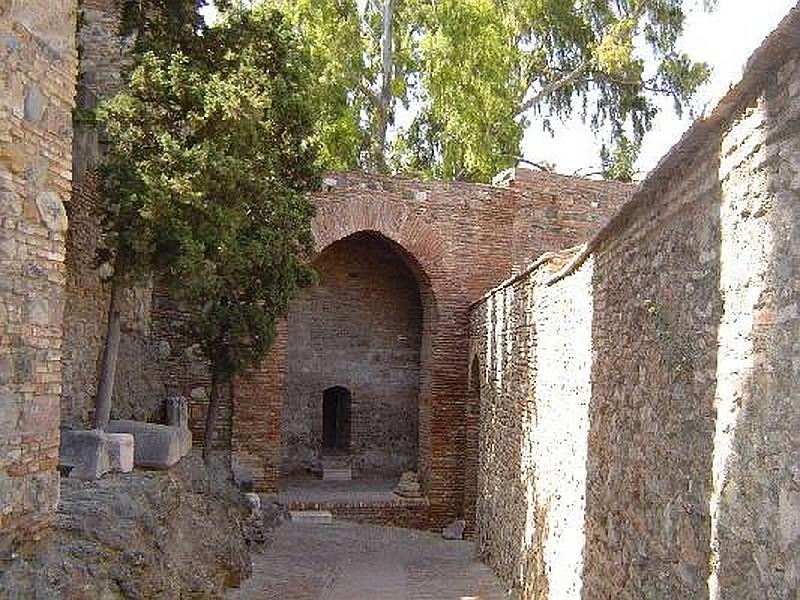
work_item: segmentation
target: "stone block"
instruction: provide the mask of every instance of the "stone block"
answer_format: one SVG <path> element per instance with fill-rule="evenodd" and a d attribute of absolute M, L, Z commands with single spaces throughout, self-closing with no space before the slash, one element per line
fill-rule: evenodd
<path fill-rule="evenodd" d="M 454 521 L 445 527 L 442 532 L 442 538 L 449 540 L 459 540 L 463 539 L 463 536 L 466 525 L 465 521 L 460 519 Z"/>
<path fill-rule="evenodd" d="M 323 481 L 348 481 L 352 480 L 352 475 L 351 467 L 323 467 Z"/>
<path fill-rule="evenodd" d="M 33 122 L 40 122 L 43 118 L 47 102 L 39 87 L 34 84 L 27 87 L 25 92 L 24 107 L 24 115 L 26 120 Z"/>
<path fill-rule="evenodd" d="M 44 224 L 52 231 L 64 233 L 68 226 L 68 217 L 63 203 L 56 193 L 49 191 L 43 191 L 36 196 L 36 205 L 40 217 Z"/>
<path fill-rule="evenodd" d="M 414 498 L 418 498 L 422 496 L 421 488 L 416 472 L 408 471 L 403 473 L 397 485 L 394 490 L 394 493 L 402 497 Z"/>
<path fill-rule="evenodd" d="M 96 479 L 101 477 L 112 470 L 111 462 L 104 432 L 97 430 L 62 430 L 61 435 L 59 462 L 60 466 L 70 469 L 69 476 L 81 479 Z"/>
<path fill-rule="evenodd" d="M 191 432 L 177 427 L 166 425 L 127 420 L 111 420 L 106 430 L 113 433 L 127 433 L 134 436 L 134 464 L 139 467 L 159 469 L 166 469 L 172 466 L 188 453 L 191 448 Z"/>
<path fill-rule="evenodd" d="M 317 511 L 313 510 L 299 510 L 297 511 L 290 511 L 291 521 L 303 524 L 329 524 L 333 522 L 332 512 L 325 510 L 321 510 Z"/>
<path fill-rule="evenodd" d="M 106 433 L 105 435 L 111 468 L 115 472 L 127 473 L 132 471 L 134 466 L 135 442 L 133 435 L 125 433 Z"/>

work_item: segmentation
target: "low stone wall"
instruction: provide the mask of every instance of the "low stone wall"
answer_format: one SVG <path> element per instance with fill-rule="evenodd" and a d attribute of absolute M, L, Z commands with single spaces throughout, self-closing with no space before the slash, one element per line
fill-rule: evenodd
<path fill-rule="evenodd" d="M 0 553 L 15 536 L 30 538 L 30 532 L 51 521 L 58 495 L 58 418 L 62 379 L 61 358 L 65 276 L 64 259 L 67 218 L 64 206 L 70 195 L 72 115 L 77 60 L 74 46 L 75 4 L 72 0 L 27 0 L 6 2 L 0 8 L 0 63 L 2 67 L 3 93 L 0 97 Z"/>
<path fill-rule="evenodd" d="M 429 503 L 426 498 L 412 499 L 399 499 L 389 502 L 294 502 L 288 505 L 289 510 L 308 511 L 328 511 L 336 518 L 361 523 L 394 527 L 441 531 L 441 525 L 430 518 Z"/>
<path fill-rule="evenodd" d="M 794 10 L 751 60 L 743 78 L 708 117 L 697 123 L 606 228 L 555 278 L 548 271 L 558 256 L 494 290 L 472 310 L 471 344 L 481 372 L 481 425 L 477 524 L 479 551 L 524 598 L 721 598 L 794 597 L 800 592 L 800 486 L 796 474 L 800 426 L 800 251 L 800 60 L 800 10 Z"/>

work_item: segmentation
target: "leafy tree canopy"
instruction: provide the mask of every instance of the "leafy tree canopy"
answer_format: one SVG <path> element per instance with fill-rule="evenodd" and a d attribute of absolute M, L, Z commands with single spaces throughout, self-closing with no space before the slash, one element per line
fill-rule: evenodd
<path fill-rule="evenodd" d="M 684 25 L 684 0 L 361 0 L 264 0 L 289 12 L 309 49 L 318 80 L 311 92 L 320 117 L 316 131 L 322 164 L 330 168 L 361 168 L 407 172 L 437 177 L 485 180 L 516 161 L 525 128 L 537 120 L 548 130 L 550 115 L 563 119 L 581 116 L 597 131 L 610 131 L 608 156 L 627 155 L 638 146 L 656 114 L 655 96 L 671 96 L 680 112 L 710 73 L 706 65 L 694 62 L 675 47 Z M 386 128 L 396 121 L 400 109 L 412 110 L 411 123 L 389 144 Z M 651 53 L 657 69 L 646 72 L 645 53 Z"/>
<path fill-rule="evenodd" d="M 313 245 L 310 224 L 313 210 L 306 194 L 317 186 L 314 145 L 310 142 L 314 129 L 308 56 L 300 49 L 292 26 L 275 10 L 263 6 L 254 10 L 229 10 L 217 25 L 195 35 L 190 44 L 171 52 L 156 42 L 137 54 L 128 86 L 101 109 L 110 142 L 104 169 L 104 196 L 110 200 L 104 213 L 117 280 L 127 284 L 154 271 L 180 301 L 193 309 L 187 328 L 210 361 L 214 380 L 223 383 L 261 359 L 272 341 L 276 318 L 284 312 L 295 290 L 313 277 L 307 261 Z"/>

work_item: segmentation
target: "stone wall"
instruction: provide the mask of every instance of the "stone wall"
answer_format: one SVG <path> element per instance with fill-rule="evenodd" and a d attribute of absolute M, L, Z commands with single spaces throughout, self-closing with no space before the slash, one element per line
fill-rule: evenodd
<path fill-rule="evenodd" d="M 51 522 L 58 495 L 58 418 L 62 379 L 61 357 L 62 349 L 65 274 L 64 261 L 67 218 L 64 206 L 69 197 L 71 182 L 72 113 L 77 62 L 74 44 L 75 8 L 71 0 L 9 0 L 0 3 L 0 53 L 2 88 L 0 99 L 0 533 L 0 553 L 17 536 L 29 540 L 31 531 Z"/>
<path fill-rule="evenodd" d="M 477 519 L 480 549 L 508 582 L 531 598 L 793 598 L 800 592 L 800 482 L 798 478 L 800 296 L 799 292 L 800 154 L 800 11 L 795 9 L 750 61 L 743 79 L 708 117 L 696 123 L 621 211 L 556 278 L 542 274 L 543 266 L 496 290 L 473 310 L 473 345 L 483 370 L 480 491 Z M 548 416 L 539 393 L 541 373 L 558 374 L 566 370 L 575 389 L 560 388 L 560 401 L 580 408 L 571 413 L 573 431 L 553 440 L 547 430 L 528 436 L 522 424 L 533 414 L 537 429 Z M 545 355 L 555 339 L 581 340 L 574 327 L 585 321 L 569 313 L 555 320 L 560 310 L 582 295 L 591 311 L 591 336 L 581 346 L 536 362 L 513 349 L 529 340 L 528 323 L 550 322 L 556 328 L 533 342 L 533 355 Z M 537 483 L 559 471 L 562 487 L 574 484 L 573 494 L 523 495 L 520 474 L 532 472 Z M 531 437 L 557 448 L 573 439 L 575 449 L 583 444 L 585 461 L 560 464 L 558 451 L 541 455 L 522 451 Z M 570 512 L 582 539 L 557 538 L 553 514 Z M 506 452 L 522 457 L 520 471 L 500 468 Z M 590 376 L 568 362 L 591 356 Z M 581 518 L 574 493 L 583 485 L 585 508 Z M 583 561 L 565 567 L 579 552 Z M 543 296 L 553 296 L 555 304 L 541 303 Z M 524 285 L 535 288 L 533 303 Z M 530 538 L 539 542 L 525 552 Z"/>
<path fill-rule="evenodd" d="M 355 477 L 399 477 L 403 470 L 416 470 L 417 423 L 422 314 L 420 293 L 415 278 L 396 251 L 385 241 L 367 234 L 358 234 L 333 244 L 318 257 L 314 264 L 320 279 L 319 284 L 301 294 L 293 304 L 288 316 L 289 335 L 287 384 L 283 408 L 283 472 L 289 474 L 321 472 L 323 409 L 323 391 L 340 385 L 351 394 L 348 455 Z"/>
<path fill-rule="evenodd" d="M 550 287 L 544 282 L 578 251 L 543 256 L 534 270 L 523 274 L 487 296 L 474 310 L 470 338 L 472 363 L 477 370 L 480 393 L 480 417 L 476 539 L 479 555 L 496 569 L 501 578 L 527 598 L 567 598 L 580 597 L 586 477 L 587 434 L 589 426 L 592 308 L 591 287 L 592 265 L 590 260 L 574 275 Z"/>

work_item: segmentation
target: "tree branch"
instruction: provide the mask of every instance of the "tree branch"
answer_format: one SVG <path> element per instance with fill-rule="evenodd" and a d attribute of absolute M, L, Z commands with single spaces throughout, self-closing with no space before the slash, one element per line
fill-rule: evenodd
<path fill-rule="evenodd" d="M 585 73 L 588 67 L 588 61 L 584 60 L 574 69 L 555 81 L 546 85 L 533 96 L 526 101 L 522 103 L 515 113 L 514 117 L 520 116 L 535 106 L 539 105 L 543 101 L 549 96 L 561 89 L 578 81 Z"/>

